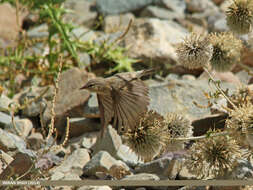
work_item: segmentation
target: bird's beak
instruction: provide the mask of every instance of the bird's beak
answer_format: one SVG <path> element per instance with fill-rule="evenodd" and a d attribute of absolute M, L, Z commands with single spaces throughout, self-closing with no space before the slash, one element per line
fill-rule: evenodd
<path fill-rule="evenodd" d="M 85 89 L 87 88 L 86 83 L 84 86 L 80 88 L 80 90 Z"/>

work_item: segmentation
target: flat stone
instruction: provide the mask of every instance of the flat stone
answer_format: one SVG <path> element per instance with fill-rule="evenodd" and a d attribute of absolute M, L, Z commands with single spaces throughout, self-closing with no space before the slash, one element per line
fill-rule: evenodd
<path fill-rule="evenodd" d="M 4 130 L 0 129 L 0 149 L 6 152 L 8 151 L 12 151 L 17 150 L 21 153 L 27 154 L 32 157 L 36 156 L 35 155 L 35 153 L 33 151 L 29 150 L 26 148 L 26 144 L 24 140 L 18 136 L 11 133 L 7 132 Z"/>
<path fill-rule="evenodd" d="M 5 113 L 1 112 L 0 113 L 0 127 L 5 127 L 5 126 L 10 124 L 12 121 L 12 120 L 11 116 Z"/>
<path fill-rule="evenodd" d="M 28 119 L 20 119 L 18 120 L 14 120 L 14 122 L 16 126 L 16 128 L 20 136 L 24 138 L 28 136 L 33 128 L 33 126 L 32 122 Z M 6 128 L 12 131 L 14 131 L 14 128 L 13 123 L 10 123 L 10 124 L 6 126 Z"/>
<path fill-rule="evenodd" d="M 94 154 L 102 150 L 106 151 L 113 157 L 115 157 L 119 148 L 122 144 L 122 142 L 121 138 L 118 134 L 116 130 L 110 125 L 107 128 L 103 138 L 98 138 L 96 143 L 92 148 Z"/>
<path fill-rule="evenodd" d="M 125 163 L 124 165 L 124 162 L 117 160 L 111 156 L 108 152 L 104 151 L 99 151 L 101 152 L 96 153 L 88 163 L 84 166 L 83 171 L 83 175 L 90 176 L 95 176 L 97 172 L 109 173 L 110 168 L 115 165 L 118 166 L 123 166 L 126 170 L 130 170 L 129 169 Z"/>
<path fill-rule="evenodd" d="M 65 175 L 69 173 L 79 176 L 82 174 L 82 168 L 90 161 L 90 157 L 87 149 L 81 148 L 76 150 L 63 161 L 59 166 L 54 168 L 51 171 L 50 169 L 50 173 L 60 172 L 64 174 Z"/>
<path fill-rule="evenodd" d="M 149 180 L 156 181 L 161 179 L 156 175 L 154 174 L 145 173 L 139 173 L 141 174 L 129 175 L 122 179 L 123 180 Z"/>
<path fill-rule="evenodd" d="M 98 12 L 104 15 L 113 14 L 117 14 L 129 12 L 137 10 L 142 8 L 156 1 L 154 0 L 137 0 L 139 1 L 133 0 L 127 0 L 129 1 L 121 0 L 97 0 L 96 3 L 96 5 Z"/>

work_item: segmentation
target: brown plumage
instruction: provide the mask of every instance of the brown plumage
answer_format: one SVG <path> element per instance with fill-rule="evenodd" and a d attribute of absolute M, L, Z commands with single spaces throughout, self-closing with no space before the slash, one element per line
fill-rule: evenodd
<path fill-rule="evenodd" d="M 153 71 L 153 69 L 133 72 L 120 73 L 108 78 L 98 78 L 89 80 L 81 89 L 86 89 L 92 92 L 96 92 L 99 106 L 100 114 L 101 126 L 102 124 L 101 136 L 103 136 L 106 128 L 111 121 L 114 128 L 116 128 L 119 134 L 121 131 L 122 127 L 124 127 L 124 131 L 127 131 L 129 127 L 133 129 L 139 121 L 141 114 L 147 111 L 148 106 L 150 101 L 148 94 L 148 86 L 140 79 L 142 76 L 151 74 Z"/>

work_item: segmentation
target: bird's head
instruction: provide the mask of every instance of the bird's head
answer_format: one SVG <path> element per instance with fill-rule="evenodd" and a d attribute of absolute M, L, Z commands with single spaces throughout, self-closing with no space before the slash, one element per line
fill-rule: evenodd
<path fill-rule="evenodd" d="M 104 80 L 105 79 L 95 78 L 97 79 L 92 79 L 90 80 L 82 87 L 79 89 L 85 89 L 91 92 L 102 93 L 106 90 L 106 86 L 107 86 Z"/>

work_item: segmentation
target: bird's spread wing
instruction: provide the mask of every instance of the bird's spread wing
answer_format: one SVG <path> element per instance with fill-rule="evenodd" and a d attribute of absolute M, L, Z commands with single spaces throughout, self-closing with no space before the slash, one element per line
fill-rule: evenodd
<path fill-rule="evenodd" d="M 132 129 L 138 124 L 140 117 L 140 115 L 146 111 L 150 100 L 148 94 L 148 88 L 146 84 L 140 80 L 136 80 L 129 83 L 123 88 L 113 88 L 112 86 L 112 96 L 114 112 L 113 118 L 114 118 L 113 126 L 118 129 L 118 133 L 119 131 L 120 133 L 122 125 L 124 128 L 124 132 L 125 130 L 126 132 L 129 127 Z"/>
<path fill-rule="evenodd" d="M 107 126 L 111 120 L 113 116 L 113 104 L 112 97 L 109 95 L 99 95 L 98 93 L 97 97 L 99 108 L 100 114 L 100 118 L 102 127 L 101 132 L 101 137 L 103 137 L 105 130 Z"/>

